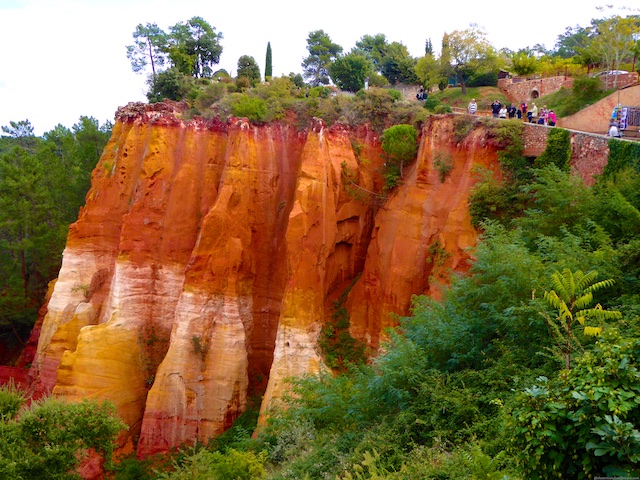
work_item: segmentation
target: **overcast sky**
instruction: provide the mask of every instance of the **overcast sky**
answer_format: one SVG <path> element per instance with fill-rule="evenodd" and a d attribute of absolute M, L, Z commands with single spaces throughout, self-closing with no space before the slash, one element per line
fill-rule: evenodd
<path fill-rule="evenodd" d="M 588 26 L 592 18 L 602 18 L 621 11 L 598 11 L 596 7 L 605 3 L 598 0 L 537 0 L 532 2 L 485 0 L 379 2 L 375 1 L 329 0 L 315 2 L 299 0 L 245 1 L 219 0 L 0 0 L 0 126 L 29 118 L 38 136 L 60 124 L 70 127 L 83 115 L 96 117 L 101 123 L 113 120 L 116 109 L 132 101 L 145 101 L 145 76 L 132 72 L 124 47 L 133 43 L 132 34 L 137 24 L 157 23 L 162 29 L 200 15 L 222 35 L 223 52 L 219 66 L 235 76 L 238 58 L 243 55 L 253 55 L 263 74 L 267 42 L 272 42 L 274 76 L 302 71 L 300 62 L 307 55 L 306 40 L 311 31 L 322 29 L 348 52 L 363 35 L 385 34 L 388 42 L 397 41 L 407 46 L 412 56 L 423 56 L 426 39 L 431 38 L 435 50 L 439 50 L 443 33 L 468 28 L 472 22 L 485 29 L 489 40 L 495 47 L 515 50 L 540 43 L 552 49 L 558 36 L 569 26 Z"/>

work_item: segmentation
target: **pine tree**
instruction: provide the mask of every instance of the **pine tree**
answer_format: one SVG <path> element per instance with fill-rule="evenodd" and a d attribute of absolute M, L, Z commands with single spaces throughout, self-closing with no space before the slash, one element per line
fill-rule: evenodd
<path fill-rule="evenodd" d="M 272 77 L 272 52 L 270 42 L 268 42 L 266 54 L 265 75 L 265 81 L 268 81 L 269 78 Z"/>

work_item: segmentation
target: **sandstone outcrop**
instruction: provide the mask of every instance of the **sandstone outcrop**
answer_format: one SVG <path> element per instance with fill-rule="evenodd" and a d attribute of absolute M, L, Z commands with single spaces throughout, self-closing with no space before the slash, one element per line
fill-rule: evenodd
<path fill-rule="evenodd" d="M 132 104 L 119 110 L 112 136 L 93 175 L 85 206 L 70 230 L 59 277 L 49 302 L 31 372 L 34 388 L 73 400 L 84 398 L 111 399 L 130 428 L 120 441 L 144 456 L 223 432 L 245 408 L 249 396 L 263 395 L 263 415 L 287 388 L 286 377 L 319 371 L 324 362 L 317 344 L 318 333 L 328 314 L 330 300 L 360 273 L 347 302 L 351 320 L 351 334 L 377 348 L 383 338 L 383 329 L 394 324 L 394 315 L 407 315 L 412 294 L 437 294 L 450 271 L 467 271 L 476 235 L 469 221 L 467 198 L 474 181 L 472 169 L 476 163 L 498 171 L 496 148 L 487 144 L 481 126 L 456 145 L 452 117 L 432 117 L 423 128 L 417 161 L 405 171 L 403 184 L 384 196 L 380 172 L 382 153 L 378 136 L 368 128 L 327 127 L 319 120 L 304 132 L 285 124 L 252 126 L 245 119 L 184 121 L 180 104 L 155 105 Z"/>

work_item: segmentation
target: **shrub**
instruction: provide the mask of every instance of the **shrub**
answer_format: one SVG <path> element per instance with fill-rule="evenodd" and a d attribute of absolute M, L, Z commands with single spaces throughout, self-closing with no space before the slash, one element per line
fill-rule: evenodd
<path fill-rule="evenodd" d="M 418 148 L 417 141 L 417 132 L 413 126 L 409 125 L 396 125 L 385 130 L 381 140 L 381 146 L 391 163 L 398 165 L 402 168 L 404 164 L 409 162 L 414 159 Z"/>
<path fill-rule="evenodd" d="M 181 100 L 193 89 L 194 83 L 193 77 L 181 73 L 175 68 L 171 68 L 157 75 L 155 81 L 151 77 L 148 82 L 150 87 L 147 97 L 150 103 L 159 102 L 166 98 L 172 100 L 177 101 Z"/>
<path fill-rule="evenodd" d="M 331 91 L 328 87 L 324 86 L 318 86 L 310 89 L 308 93 L 308 97 L 311 98 L 328 98 L 331 92 Z"/>
<path fill-rule="evenodd" d="M 2 388 L 6 414 L 0 423 L 0 434 L 4 440 L 0 444 L 0 473 L 3 478 L 78 478 L 73 472 L 79 465 L 82 458 L 89 450 L 93 450 L 105 459 L 107 468 L 111 468 L 111 459 L 117 434 L 126 427 L 117 416 L 115 406 L 110 402 L 99 403 L 86 400 L 79 403 L 68 403 L 52 398 L 48 398 L 32 404 L 29 410 L 24 411 L 17 417 L 9 417 L 10 412 L 15 410 L 15 404 L 20 401 L 20 395 Z M 14 402 L 6 401 L 9 396 L 14 396 Z"/>
<path fill-rule="evenodd" d="M 522 209 L 512 209 L 517 203 L 513 201 L 517 191 L 513 185 L 507 184 L 496 178 L 495 172 L 485 169 L 479 168 L 475 171 L 478 181 L 472 188 L 469 198 L 469 210 L 471 218 L 471 224 L 478 229 L 485 220 L 497 220 L 504 224 L 508 223 L 515 213 L 520 213 Z"/>
<path fill-rule="evenodd" d="M 403 93 L 395 89 L 391 88 L 392 89 L 388 89 L 388 93 L 390 98 L 394 101 L 398 101 L 404 98 Z"/>
<path fill-rule="evenodd" d="M 597 98 L 603 93 L 602 81 L 596 77 L 589 77 L 585 75 L 575 78 L 572 87 L 572 91 L 577 98 L 586 101 Z"/>
<path fill-rule="evenodd" d="M 564 478 L 591 478 L 595 475 L 618 476 L 638 475 L 640 460 L 640 405 L 637 401 L 640 396 L 640 370 L 637 363 L 640 353 L 640 340 L 636 338 L 623 338 L 614 330 L 605 333 L 593 350 L 576 359 L 574 368 L 553 380 L 541 377 L 536 384 L 521 393 L 511 413 L 510 422 L 513 434 L 512 453 L 517 458 L 526 478 L 535 479 Z"/>
<path fill-rule="evenodd" d="M 259 98 L 245 94 L 241 94 L 234 99 L 231 110 L 232 114 L 237 117 L 246 117 L 252 122 L 261 122 L 265 120 L 267 109 L 265 101 Z"/>
<path fill-rule="evenodd" d="M 450 113 L 452 112 L 452 108 L 448 105 L 444 104 L 438 104 L 434 109 L 434 113 L 439 114 L 443 114 Z"/>
<path fill-rule="evenodd" d="M 251 87 L 251 82 L 249 78 L 245 77 L 240 77 L 235 80 L 236 91 L 239 92 L 243 92 Z"/>
<path fill-rule="evenodd" d="M 434 95 L 430 95 L 424 102 L 423 107 L 428 110 L 433 110 L 439 105 L 441 105 L 441 101 L 438 97 Z"/>
<path fill-rule="evenodd" d="M 454 161 L 452 155 L 448 152 L 440 151 L 434 156 L 433 165 L 438 174 L 440 182 L 443 183 L 446 178 L 453 169 L 454 167 Z"/>
<path fill-rule="evenodd" d="M 197 109 L 201 110 L 201 111 L 211 107 L 214 103 L 220 100 L 227 92 L 226 83 L 218 82 L 207 85 L 204 89 L 199 91 L 195 99 L 195 105 Z"/>
<path fill-rule="evenodd" d="M 13 383 L 9 383 L 0 387 L 0 421 L 6 421 L 14 419 L 20 409 L 26 402 L 27 398 L 25 393 L 16 388 Z"/>
<path fill-rule="evenodd" d="M 182 464 L 175 462 L 174 471 L 160 474 L 157 478 L 167 480 L 259 480 L 265 477 L 264 463 L 265 455 L 261 454 L 256 455 L 251 452 L 243 452 L 231 450 L 225 454 L 218 452 L 210 452 L 205 449 L 201 450 L 187 457 Z"/>

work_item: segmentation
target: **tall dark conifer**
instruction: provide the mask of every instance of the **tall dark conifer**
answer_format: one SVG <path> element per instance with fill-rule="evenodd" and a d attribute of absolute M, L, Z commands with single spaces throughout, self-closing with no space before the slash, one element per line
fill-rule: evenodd
<path fill-rule="evenodd" d="M 272 52 L 270 42 L 268 42 L 266 54 L 265 75 L 265 81 L 267 81 L 271 76 L 272 78 Z"/>

